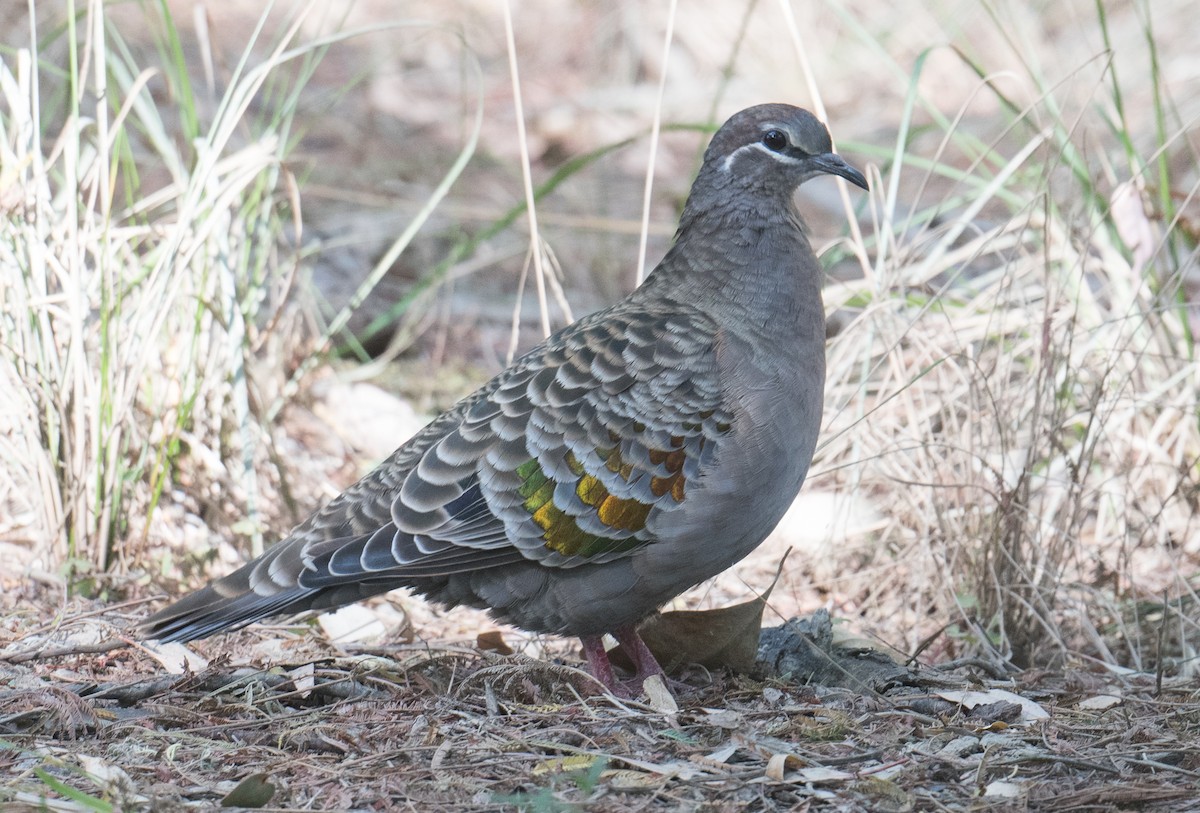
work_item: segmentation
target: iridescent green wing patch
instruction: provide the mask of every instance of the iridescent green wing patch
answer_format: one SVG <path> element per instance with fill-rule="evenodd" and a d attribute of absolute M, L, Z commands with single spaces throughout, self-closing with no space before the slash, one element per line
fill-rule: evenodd
<path fill-rule="evenodd" d="M 536 459 L 532 459 L 518 467 L 517 472 L 524 482 L 519 489 L 524 508 L 541 529 L 545 547 L 566 556 L 590 557 L 605 553 L 626 551 L 636 547 L 641 541 L 634 537 L 615 539 L 588 532 L 581 528 L 576 519 L 555 505 L 552 499 L 556 482 L 545 474 Z M 606 507 L 605 511 L 616 525 L 630 531 L 642 529 L 651 506 L 642 506 L 633 501 L 620 501 L 631 505 Z M 595 507 L 606 506 L 612 498 L 597 479 L 582 473 L 575 487 L 585 504 Z"/>
<path fill-rule="evenodd" d="M 592 557 L 601 554 L 631 550 L 646 541 L 637 535 L 645 529 L 648 516 L 662 498 L 681 504 L 686 496 L 686 479 L 683 472 L 686 459 L 685 437 L 671 437 L 671 449 L 647 449 L 649 463 L 666 470 L 666 476 L 651 476 L 648 487 L 655 500 L 648 503 L 632 497 L 620 497 L 611 493 L 599 477 L 589 474 L 573 453 L 568 452 L 565 459 L 569 469 L 575 477 L 574 490 L 582 505 L 594 512 L 594 519 L 615 533 L 607 535 L 590 532 L 581 526 L 579 520 L 554 503 L 554 493 L 558 483 L 544 471 L 536 459 L 530 459 L 517 468 L 516 472 L 523 482 L 519 489 L 523 507 L 540 529 L 545 549 L 567 556 Z M 620 447 L 596 449 L 606 469 L 627 483 L 634 474 L 636 467 L 622 459 Z M 695 438 L 698 450 L 703 448 L 704 438 Z"/>

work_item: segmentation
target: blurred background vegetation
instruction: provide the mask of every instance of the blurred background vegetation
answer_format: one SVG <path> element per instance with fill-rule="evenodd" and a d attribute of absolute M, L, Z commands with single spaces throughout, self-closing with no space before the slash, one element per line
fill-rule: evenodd
<path fill-rule="evenodd" d="M 767 2 L 513 2 L 513 43 L 505 39 L 504 4 L 493 2 L 76 2 L 0 6 L 0 605 L 44 607 L 183 589 L 261 549 L 397 446 L 426 417 L 472 389 L 551 327 L 618 299 L 633 286 L 644 234 L 647 268 L 664 253 L 709 131 L 736 109 L 777 100 L 809 107 L 829 122 L 840 152 L 871 175 L 872 193 L 843 198 L 833 182 L 806 185 L 803 210 L 829 267 L 830 367 L 824 440 L 802 497 L 774 537 L 738 570 L 682 600 L 718 604 L 767 580 L 784 548 L 798 548 L 770 602 L 782 617 L 826 605 L 858 633 L 931 661 L 977 656 L 1021 666 L 1094 661 L 1118 668 L 1194 671 L 1200 553 L 1200 373 L 1196 364 L 1199 104 L 1192 4 L 1179 0 L 1119 2 Z M 521 162 L 529 162 L 540 228 L 531 242 Z M 643 206 L 654 122 L 661 122 L 647 208 Z M 544 279 L 533 280 L 532 246 L 542 253 Z"/>

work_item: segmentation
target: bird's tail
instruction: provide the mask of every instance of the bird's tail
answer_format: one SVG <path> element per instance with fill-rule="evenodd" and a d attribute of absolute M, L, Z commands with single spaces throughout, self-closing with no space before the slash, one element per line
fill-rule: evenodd
<path fill-rule="evenodd" d="M 246 567 L 236 572 L 186 596 L 146 619 L 141 625 L 141 632 L 145 637 L 166 641 L 189 641 L 222 631 L 237 629 L 258 620 L 272 616 L 309 609 L 316 597 L 313 590 L 297 587 L 282 589 L 266 596 L 251 589 Z"/>

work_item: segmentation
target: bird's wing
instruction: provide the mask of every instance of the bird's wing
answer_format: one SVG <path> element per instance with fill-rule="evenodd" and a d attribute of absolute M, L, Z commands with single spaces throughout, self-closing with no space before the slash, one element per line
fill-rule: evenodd
<path fill-rule="evenodd" d="M 322 588 L 358 579 L 387 580 L 441 576 L 526 559 L 554 568 L 609 561 L 654 541 L 646 526 L 657 513 L 676 510 L 686 502 L 689 488 L 712 461 L 718 438 L 730 430 L 731 417 L 724 403 L 716 367 L 717 328 L 707 316 L 676 303 L 669 307 L 616 309 L 569 326 L 425 429 L 382 465 L 310 519 L 256 567 L 250 584 Z"/>

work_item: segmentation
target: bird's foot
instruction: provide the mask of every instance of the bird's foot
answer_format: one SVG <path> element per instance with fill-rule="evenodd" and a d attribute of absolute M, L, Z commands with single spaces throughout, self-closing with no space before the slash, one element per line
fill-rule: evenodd
<path fill-rule="evenodd" d="M 632 699 L 642 694 L 644 681 L 654 675 L 662 676 L 665 685 L 669 687 L 670 683 L 658 661 L 637 632 L 635 625 L 623 625 L 612 632 L 636 667 L 635 676 L 630 680 L 620 681 L 616 677 L 601 636 L 590 636 L 581 638 L 585 655 L 592 675 L 610 692 L 619 698 Z"/>

